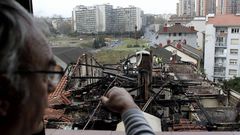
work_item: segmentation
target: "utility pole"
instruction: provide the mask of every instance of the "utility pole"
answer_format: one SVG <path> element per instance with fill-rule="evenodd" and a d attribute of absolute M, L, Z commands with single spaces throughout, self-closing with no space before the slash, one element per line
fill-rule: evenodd
<path fill-rule="evenodd" d="M 137 42 L 137 25 L 135 25 L 135 38 L 136 42 L 135 40 L 135 45 L 139 44 Z"/>

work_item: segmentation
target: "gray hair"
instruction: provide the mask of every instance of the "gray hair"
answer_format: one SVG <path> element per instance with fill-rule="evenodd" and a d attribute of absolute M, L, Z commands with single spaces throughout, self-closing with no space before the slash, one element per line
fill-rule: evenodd
<path fill-rule="evenodd" d="M 16 71 L 26 68 L 27 64 L 32 64 L 25 62 L 28 60 L 25 60 L 28 56 L 26 48 L 28 43 L 29 44 L 32 42 L 37 43 L 35 42 L 42 43 L 45 39 L 41 31 L 37 27 L 32 16 L 16 2 L 13 0 L 1 0 L 0 3 L 0 60 L 0 71 L 5 73 L 3 74 L 7 77 L 10 82 L 11 86 L 15 87 L 16 92 L 22 96 L 20 101 L 23 103 L 25 99 L 29 96 L 29 90 L 25 88 L 21 88 L 24 82 L 24 87 L 28 87 L 20 75 L 16 74 Z M 7 92 L 7 90 L 1 89 L 0 90 L 1 93 Z"/>

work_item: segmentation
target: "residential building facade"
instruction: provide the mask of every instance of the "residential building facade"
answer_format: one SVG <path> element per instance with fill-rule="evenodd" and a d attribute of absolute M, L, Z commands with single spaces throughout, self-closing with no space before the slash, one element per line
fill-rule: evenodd
<path fill-rule="evenodd" d="M 240 13 L 240 1 L 238 0 L 217 0 L 216 7 L 217 5 L 217 10 L 216 14 L 218 15 L 225 14 L 235 14 Z"/>
<path fill-rule="evenodd" d="M 180 24 L 185 25 L 191 22 L 194 18 L 193 16 L 182 16 L 172 15 L 169 19 L 167 23 L 169 23 L 167 24 L 172 26 L 176 24 L 177 23 L 182 23 Z"/>
<path fill-rule="evenodd" d="M 176 6 L 176 12 L 177 16 L 180 16 L 180 8 L 179 10 L 180 6 L 179 8 L 179 3 L 177 3 Z"/>
<path fill-rule="evenodd" d="M 206 75 L 209 80 L 216 81 L 233 78 L 234 76 L 239 77 L 240 75 L 240 16 L 230 14 L 227 15 L 215 16 L 208 18 L 206 29 L 205 55 L 204 67 Z"/>
<path fill-rule="evenodd" d="M 94 7 L 88 7 L 81 5 L 80 6 L 76 6 L 73 11 L 73 26 L 74 31 L 80 32 L 83 33 L 91 33 L 96 32 L 96 8 Z"/>
<path fill-rule="evenodd" d="M 103 32 L 107 33 L 116 32 L 134 32 L 135 30 L 135 26 L 137 26 L 137 31 L 141 30 L 143 23 L 143 11 L 139 8 L 132 6 L 131 6 L 127 8 L 119 8 L 113 9 L 113 6 L 108 4 L 103 4 L 105 5 L 99 5 L 87 7 L 82 5 L 78 6 L 76 6 L 73 10 L 73 20 L 74 30 L 81 33 L 96 33 Z"/>
<path fill-rule="evenodd" d="M 113 13 L 112 15 L 113 19 L 112 20 L 113 26 L 113 30 L 116 32 L 134 32 L 135 30 L 135 26 L 137 26 L 137 31 L 141 30 L 143 23 L 143 11 L 139 8 L 132 6 L 130 6 L 126 8 L 120 8 L 113 9 Z"/>
<path fill-rule="evenodd" d="M 167 26 L 163 26 L 165 27 L 161 28 L 156 38 L 155 44 L 167 45 L 168 44 L 175 42 L 180 43 L 187 44 L 195 48 L 197 48 L 197 31 L 193 28 L 195 27 L 188 27 L 184 26 L 179 23 L 177 23 L 174 25 L 169 27 Z"/>
<path fill-rule="evenodd" d="M 178 6 L 177 10 L 178 8 L 178 15 L 181 16 L 195 16 L 195 0 L 179 0 Z"/>
<path fill-rule="evenodd" d="M 195 17 L 191 22 L 186 25 L 187 26 L 189 27 L 194 26 L 194 28 L 198 31 L 197 34 L 197 48 L 201 50 L 203 50 L 205 41 L 205 37 L 206 17 Z"/>
<path fill-rule="evenodd" d="M 209 14 L 215 14 L 216 12 L 216 0 L 196 0 L 196 16 L 205 16 Z"/>

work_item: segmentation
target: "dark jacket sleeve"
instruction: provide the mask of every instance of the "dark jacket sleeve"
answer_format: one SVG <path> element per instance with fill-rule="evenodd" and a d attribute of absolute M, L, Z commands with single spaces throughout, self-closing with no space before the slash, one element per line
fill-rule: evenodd
<path fill-rule="evenodd" d="M 127 135 L 153 135 L 155 134 L 150 126 L 144 117 L 144 114 L 138 109 L 131 109 L 127 111 L 122 114 L 122 119 L 124 123 L 125 127 L 125 130 Z"/>

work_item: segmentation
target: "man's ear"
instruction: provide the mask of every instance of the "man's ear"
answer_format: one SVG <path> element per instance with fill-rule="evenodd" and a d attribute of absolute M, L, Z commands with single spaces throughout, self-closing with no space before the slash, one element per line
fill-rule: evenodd
<path fill-rule="evenodd" d="M 10 103 L 7 101 L 1 100 L 0 98 L 0 117 L 2 117 L 6 116 L 9 109 Z"/>

